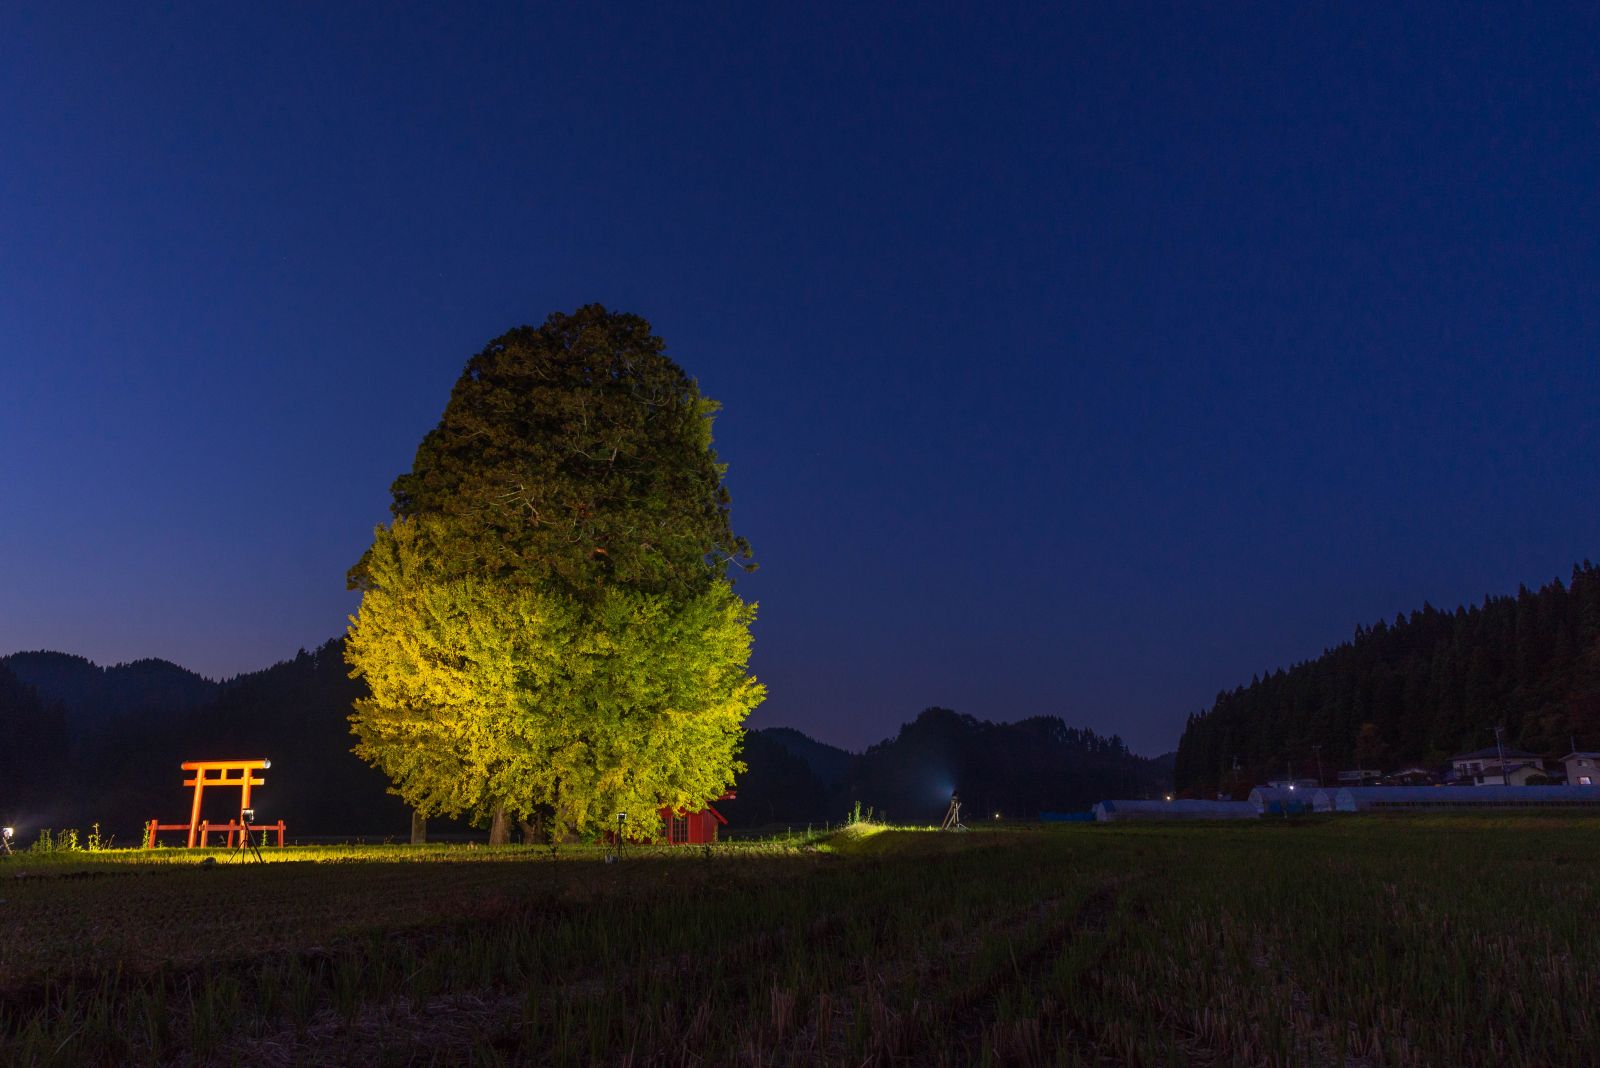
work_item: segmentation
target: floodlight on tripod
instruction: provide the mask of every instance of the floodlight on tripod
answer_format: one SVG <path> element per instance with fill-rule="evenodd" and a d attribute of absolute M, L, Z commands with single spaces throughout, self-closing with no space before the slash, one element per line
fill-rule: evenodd
<path fill-rule="evenodd" d="M 259 845 L 251 836 L 251 825 L 255 819 L 255 812 L 254 807 L 240 809 L 240 825 L 238 841 L 231 856 L 236 857 L 241 861 L 248 860 L 252 853 L 257 861 L 264 861 Z"/>
<path fill-rule="evenodd" d="M 963 831 L 968 830 L 961 821 L 961 810 L 962 804 L 957 793 L 952 792 L 949 807 L 940 828 L 941 831 Z"/>

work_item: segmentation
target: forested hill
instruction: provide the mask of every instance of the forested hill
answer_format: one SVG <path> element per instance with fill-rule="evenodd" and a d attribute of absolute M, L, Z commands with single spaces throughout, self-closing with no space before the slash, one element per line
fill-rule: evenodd
<path fill-rule="evenodd" d="M 9 670 L 20 682 L 60 703 L 71 718 L 81 726 L 98 727 L 123 716 L 166 712 L 174 709 L 195 707 L 216 698 L 219 684 L 170 662 L 155 658 L 102 667 L 83 657 L 58 652 L 38 651 L 16 653 L 0 658 L 0 665 Z"/>
<path fill-rule="evenodd" d="M 1069 727 L 1058 717 L 1044 716 L 997 724 L 936 706 L 925 710 L 891 737 L 856 755 L 816 741 L 793 728 L 769 728 L 749 733 L 743 757 L 750 769 L 740 780 L 738 800 L 718 806 L 736 823 L 748 825 L 837 821 L 857 805 L 900 823 L 939 822 L 954 791 L 965 800 L 967 818 L 1031 819 L 1046 811 L 1082 810 L 1106 797 L 1156 797 L 1171 789 L 1171 757 L 1145 758 L 1132 754 L 1118 737 L 1102 737 L 1091 730 Z"/>
<path fill-rule="evenodd" d="M 848 751 L 813 739 L 799 730 L 789 727 L 768 727 L 756 732 L 781 747 L 792 755 L 805 763 L 827 789 L 836 789 L 844 780 L 854 758 Z"/>
<path fill-rule="evenodd" d="M 387 780 L 352 754 L 348 714 L 363 685 L 350 678 L 339 639 L 260 671 L 215 684 L 161 660 L 105 670 L 80 657 L 44 652 L 0 658 L 0 732 L 13 743 L 0 749 L 0 818 L 30 838 L 42 827 L 87 829 L 94 822 L 126 844 L 149 818 L 186 819 L 189 799 L 178 764 L 187 759 L 270 757 L 274 764 L 255 800 L 261 819 L 286 819 L 292 836 L 399 836 L 410 830 L 407 810 L 386 792 Z M 1084 808 L 1105 796 L 1154 796 L 1170 788 L 1170 764 L 1130 754 L 1120 740 L 1069 727 L 1053 716 L 996 724 L 934 707 L 903 726 L 896 735 L 856 755 L 782 726 L 747 732 L 742 757 L 749 769 L 736 782 L 737 799 L 717 805 L 736 828 L 839 822 L 856 803 L 901 821 L 937 821 L 957 788 L 969 803 L 968 813 L 1000 811 L 1009 818 L 1034 816 L 1041 810 Z M 236 794 L 207 791 L 206 816 L 223 820 L 237 804 Z"/>
<path fill-rule="evenodd" d="M 1069 727 L 1057 716 L 1039 716 L 1008 723 L 993 723 L 942 708 L 928 708 L 893 737 L 869 748 L 851 764 L 838 797 L 872 804 L 898 822 L 939 821 L 953 792 L 960 792 L 970 817 L 1036 818 L 1040 812 L 1086 809 L 1097 800 L 1112 797 L 1158 797 L 1171 786 L 1170 768 L 1163 758 L 1149 759 L 1132 754 L 1118 736 L 1105 737 L 1087 729 Z"/>
<path fill-rule="evenodd" d="M 0 749 L 0 817 L 30 835 L 43 827 L 87 829 L 95 821 L 124 844 L 135 840 L 146 819 L 187 820 L 190 793 L 182 786 L 184 760 L 270 757 L 275 762 L 256 804 L 265 820 L 286 819 L 295 835 L 401 835 L 409 828 L 406 810 L 385 792 L 386 780 L 351 754 L 347 714 L 361 687 L 349 678 L 338 639 L 263 670 L 215 684 L 162 660 L 103 669 L 80 657 L 56 653 L 31 653 L 0 659 L 0 731 L 13 738 L 38 739 Z M 205 815 L 221 820 L 237 810 L 236 792 L 207 792 Z"/>
<path fill-rule="evenodd" d="M 1313 773 L 1317 745 L 1326 772 L 1361 765 L 1383 769 L 1414 763 L 1436 768 L 1453 754 L 1494 744 L 1493 727 L 1504 726 L 1506 746 L 1557 757 L 1575 740 L 1580 748 L 1600 749 L 1600 569 L 1585 560 L 1565 584 L 1558 580 L 1538 590 L 1486 599 L 1482 605 L 1445 612 L 1427 605 L 1390 623 L 1358 628 L 1355 637 L 1314 660 L 1252 680 L 1251 684 L 1219 695 L 1210 710 L 1190 717 L 1179 746 L 1175 774 L 1178 788 L 1200 794 L 1258 781 L 1291 765 L 1297 774 Z"/>

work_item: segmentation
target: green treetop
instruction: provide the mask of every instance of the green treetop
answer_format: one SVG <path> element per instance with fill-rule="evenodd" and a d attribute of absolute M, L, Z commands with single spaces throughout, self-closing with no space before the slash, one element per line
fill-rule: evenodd
<path fill-rule="evenodd" d="M 731 531 L 723 470 L 712 447 L 712 419 L 718 408 L 664 352 L 664 344 L 644 319 L 590 304 L 571 314 L 552 314 L 541 327 L 520 327 L 496 339 L 467 363 L 439 423 L 421 442 L 411 470 L 394 481 L 392 510 L 398 518 L 429 514 L 448 518 L 451 533 L 438 564 L 443 571 L 564 589 L 585 600 L 616 582 L 643 592 L 699 592 L 720 575 L 730 560 L 751 568 L 749 545 Z M 352 589 L 367 584 L 367 559 L 350 572 Z"/>

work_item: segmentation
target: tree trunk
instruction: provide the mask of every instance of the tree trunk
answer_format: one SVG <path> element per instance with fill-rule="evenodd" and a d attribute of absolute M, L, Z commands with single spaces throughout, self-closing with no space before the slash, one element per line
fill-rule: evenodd
<path fill-rule="evenodd" d="M 540 844 L 545 837 L 543 816 L 536 815 L 532 821 L 520 821 L 520 827 L 523 838 L 523 844 L 528 845 Z"/>
<path fill-rule="evenodd" d="M 497 807 L 494 811 L 491 823 L 489 845 L 506 845 L 510 843 L 510 833 L 511 823 L 509 815 L 503 807 Z"/>
<path fill-rule="evenodd" d="M 427 820 L 420 812 L 413 810 L 411 817 L 411 845 L 425 845 L 427 838 Z"/>

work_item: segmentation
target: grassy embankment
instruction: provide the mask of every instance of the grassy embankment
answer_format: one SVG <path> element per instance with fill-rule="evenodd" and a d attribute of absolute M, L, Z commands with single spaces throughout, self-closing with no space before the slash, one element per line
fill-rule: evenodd
<path fill-rule="evenodd" d="M 12 858 L 0 864 L 0 1061 L 7 1063 L 250 1063 L 1092 1064 L 1589 1064 L 1600 1044 L 1600 820 L 1464 817 L 1202 826 L 1128 825 L 986 830 L 960 836 L 856 829 L 830 840 L 634 852 L 622 864 L 602 864 L 599 850 L 456 847 L 285 850 L 269 865 L 200 867 L 183 851 Z"/>

